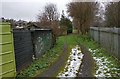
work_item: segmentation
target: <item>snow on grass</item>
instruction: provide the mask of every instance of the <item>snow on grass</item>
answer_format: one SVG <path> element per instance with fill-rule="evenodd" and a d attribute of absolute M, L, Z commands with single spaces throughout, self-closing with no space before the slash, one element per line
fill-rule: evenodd
<path fill-rule="evenodd" d="M 100 53 L 98 49 L 94 50 L 90 49 L 89 50 L 92 54 L 94 59 L 96 62 L 97 67 L 95 77 L 119 77 L 120 75 L 120 69 L 118 66 L 116 69 L 116 67 L 110 60 L 109 61 L 107 57 L 103 56 L 102 57 L 102 53 Z"/>
<path fill-rule="evenodd" d="M 78 73 L 80 65 L 81 65 L 84 54 L 82 54 L 79 46 L 77 44 L 74 48 L 73 47 L 69 57 L 66 65 L 64 71 L 61 71 L 58 75 L 57 77 L 76 77 L 77 72 Z"/>

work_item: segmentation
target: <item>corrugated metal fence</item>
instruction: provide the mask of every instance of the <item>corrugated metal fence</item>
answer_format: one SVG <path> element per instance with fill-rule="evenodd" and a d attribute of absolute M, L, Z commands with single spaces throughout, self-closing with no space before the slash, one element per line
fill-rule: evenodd
<path fill-rule="evenodd" d="M 32 62 L 33 48 L 31 34 L 31 32 L 27 30 L 13 30 L 14 40 L 14 45 L 15 49 L 13 50 L 15 50 L 15 54 L 16 64 L 17 72 L 26 67 Z"/>
<path fill-rule="evenodd" d="M 94 27 L 90 27 L 90 33 L 91 37 L 103 47 L 107 49 L 111 54 L 115 56 L 120 60 L 120 28 L 104 28 Z"/>
<path fill-rule="evenodd" d="M 52 34 L 51 30 L 45 29 L 41 29 L 29 30 L 15 29 L 13 33 L 14 33 L 14 40 L 15 54 L 16 64 L 17 72 L 18 72 L 23 69 L 27 67 L 32 61 L 33 59 L 32 60 L 33 55 L 37 58 L 41 57 L 43 53 L 44 53 L 51 48 L 52 44 Z"/>
<path fill-rule="evenodd" d="M 40 29 L 36 30 L 32 30 L 31 34 L 32 33 L 33 44 L 34 46 L 34 50 L 35 54 L 34 52 L 35 56 L 35 57 L 40 58 L 38 57 L 42 56 L 42 54 L 51 48 L 52 44 L 52 35 L 51 30 L 47 29 L 41 30 L 43 29 Z"/>

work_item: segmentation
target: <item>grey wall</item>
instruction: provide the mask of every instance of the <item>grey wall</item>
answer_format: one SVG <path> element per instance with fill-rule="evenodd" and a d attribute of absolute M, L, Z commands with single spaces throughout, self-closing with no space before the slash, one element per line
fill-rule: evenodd
<path fill-rule="evenodd" d="M 94 38 L 92 39 L 99 43 L 102 47 L 107 49 L 111 54 L 112 55 L 116 56 L 120 61 L 120 28 L 104 28 L 94 27 L 90 27 L 90 32 L 91 38 Z"/>

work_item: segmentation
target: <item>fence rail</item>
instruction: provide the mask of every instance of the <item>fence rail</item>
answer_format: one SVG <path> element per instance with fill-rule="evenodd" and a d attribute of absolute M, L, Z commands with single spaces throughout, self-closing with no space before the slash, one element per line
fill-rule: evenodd
<path fill-rule="evenodd" d="M 99 43 L 102 47 L 106 48 L 111 54 L 115 56 L 120 60 L 120 28 L 106 28 L 94 27 L 90 27 L 90 34 L 91 38 L 94 38 L 92 39 Z"/>
<path fill-rule="evenodd" d="M 0 23 L 0 79 L 4 77 L 15 77 L 16 73 L 15 60 L 14 52 L 13 39 L 13 33 L 11 31 L 10 24 L 8 23 Z"/>

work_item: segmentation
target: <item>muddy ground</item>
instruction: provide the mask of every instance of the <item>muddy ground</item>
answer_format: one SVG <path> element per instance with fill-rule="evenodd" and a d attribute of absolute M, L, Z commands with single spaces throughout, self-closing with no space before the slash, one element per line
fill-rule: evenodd
<path fill-rule="evenodd" d="M 67 50 L 68 48 L 67 43 L 64 43 L 62 50 L 63 50 L 63 51 L 55 63 L 53 63 L 49 69 L 45 71 L 41 74 L 40 74 L 36 77 L 51 77 L 55 76 L 58 71 L 59 73 L 60 68 L 61 70 L 61 65 L 62 67 L 67 63 L 64 61 L 68 61 L 66 60 L 67 54 Z"/>
<path fill-rule="evenodd" d="M 78 75 L 77 73 L 78 77 L 94 77 L 95 69 L 95 64 L 93 59 L 90 53 L 87 49 L 87 48 L 81 45 L 80 45 L 82 53 L 84 54 L 82 65 L 80 67 Z M 62 66 L 63 67 L 64 67 L 66 63 L 67 59 L 66 61 L 66 57 L 69 57 L 66 55 L 68 55 L 67 51 L 68 53 L 67 49 L 68 50 L 67 42 L 66 44 L 65 42 L 62 49 L 63 51 L 55 63 L 53 65 L 52 64 L 50 68 L 37 76 L 38 77 L 54 77 L 56 73 L 58 73 Z"/>
<path fill-rule="evenodd" d="M 78 75 L 78 77 L 94 77 L 95 71 L 95 62 L 93 58 L 87 48 L 81 45 L 80 45 L 82 53 L 84 54 L 83 61 L 79 71 L 80 71 Z"/>

